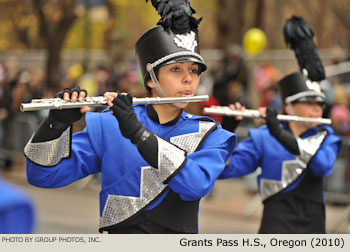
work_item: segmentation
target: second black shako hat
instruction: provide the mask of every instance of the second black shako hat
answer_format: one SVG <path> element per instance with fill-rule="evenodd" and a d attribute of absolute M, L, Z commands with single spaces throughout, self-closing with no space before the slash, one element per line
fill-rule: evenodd
<path fill-rule="evenodd" d="M 315 101 L 318 102 L 325 102 L 325 96 L 320 87 L 319 82 L 313 82 L 307 78 L 304 74 L 298 71 L 290 74 L 286 76 L 277 83 L 279 88 L 282 101 L 285 104 L 299 102 Z"/>
<path fill-rule="evenodd" d="M 320 58 L 315 44 L 313 40 L 314 33 L 305 20 L 305 19 L 299 16 L 293 16 L 285 22 L 283 33 L 286 44 L 290 46 L 294 51 L 299 65 L 300 71 L 289 74 L 279 81 L 278 84 L 283 104 L 289 103 L 313 101 L 320 102 L 325 102 L 325 96 L 322 92 L 319 82 L 325 79 L 325 73 L 321 58 Z"/>

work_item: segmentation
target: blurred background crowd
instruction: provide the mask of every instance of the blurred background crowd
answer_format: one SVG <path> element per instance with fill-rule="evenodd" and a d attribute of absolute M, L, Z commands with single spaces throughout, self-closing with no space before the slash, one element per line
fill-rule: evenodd
<path fill-rule="evenodd" d="M 125 0 L 67 0 L 61 1 L 21 0 L 0 0 L 0 176 L 5 177 L 15 169 L 25 171 L 23 148 L 42 119 L 49 111 L 19 112 L 20 103 L 28 103 L 33 99 L 53 97 L 57 91 L 78 85 L 87 90 L 89 96 L 99 96 L 108 91 L 116 91 L 127 92 L 136 97 L 142 97 L 146 95 L 133 51 L 133 46 L 137 38 L 147 29 L 153 26 L 159 18 L 152 9 L 151 5 L 142 0 L 129 1 Z M 210 95 L 210 101 L 189 105 L 188 111 L 201 115 L 203 107 L 214 105 L 226 106 L 237 101 L 253 110 L 265 105 L 281 111 L 281 103 L 276 83 L 286 74 L 298 69 L 293 51 L 285 47 L 282 34 L 283 22 L 293 14 L 303 16 L 315 33 L 315 41 L 326 70 L 327 79 L 321 83 L 328 102 L 323 116 L 332 119 L 332 125 L 337 135 L 343 137 L 343 146 L 332 176 L 326 184 L 327 200 L 347 205 L 350 200 L 350 0 L 283 1 L 275 0 L 213 0 L 209 1 L 191 0 L 192 6 L 203 19 L 200 27 L 201 53 L 209 67 L 207 72 L 201 78 L 201 82 L 197 93 Z M 262 122 L 245 118 L 236 132 L 240 140 L 245 138 L 249 128 L 258 127 Z M 214 119 L 222 123 L 223 127 L 229 129 L 232 125 L 232 118 L 212 115 Z M 82 130 L 85 122 L 82 120 L 75 126 L 74 131 Z"/>

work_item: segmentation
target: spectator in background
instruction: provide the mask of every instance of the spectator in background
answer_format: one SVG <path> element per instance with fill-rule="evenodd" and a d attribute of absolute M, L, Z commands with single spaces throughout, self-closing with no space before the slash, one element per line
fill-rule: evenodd
<path fill-rule="evenodd" d="M 332 107 L 330 110 L 330 117 L 332 120 L 333 125 L 336 131 L 340 134 L 345 135 L 349 133 L 350 125 L 350 113 L 349 108 L 350 110 L 349 99 L 349 95 L 348 97 L 345 87 L 337 83 L 334 84 L 333 94 L 334 98 L 333 100 L 334 102 Z"/>
<path fill-rule="evenodd" d="M 323 113 L 323 117 L 325 118 L 329 118 L 330 114 L 330 111 L 333 105 L 334 99 L 334 85 L 331 83 L 334 81 L 330 81 L 326 79 L 321 81 L 320 80 L 320 85 L 325 94 L 325 107 Z"/>
<path fill-rule="evenodd" d="M 8 116 L 9 111 L 8 110 L 8 106 L 7 86 L 5 80 L 5 69 L 4 65 L 0 63 L 0 149 L 4 150 L 5 146 L 5 140 L 4 121 Z M 11 166 L 11 159 L 3 152 L 5 151 L 1 151 L 0 154 L 0 169 L 8 170 Z"/>
<path fill-rule="evenodd" d="M 222 62 L 222 68 L 221 66 L 222 71 L 220 71 L 214 81 L 213 90 L 213 95 L 219 102 L 223 106 L 227 106 L 232 103 L 239 102 L 244 106 L 248 108 L 250 107 L 246 98 L 248 86 L 248 82 L 247 69 L 244 60 L 244 53 L 241 45 L 233 44 L 227 49 Z M 236 121 L 234 117 L 228 117 L 224 116 L 222 120 L 222 127 L 227 130 L 232 131 Z"/>
<path fill-rule="evenodd" d="M 99 95 L 103 95 L 106 91 L 108 87 L 108 84 L 107 84 L 110 77 L 110 74 L 108 70 L 105 66 L 99 65 L 95 71 L 95 77 L 97 82 L 98 88 L 98 93 Z"/>
<path fill-rule="evenodd" d="M 279 76 L 279 74 L 277 70 L 273 65 L 268 62 L 264 62 L 254 70 L 254 87 L 255 89 L 258 93 L 258 102 L 257 106 L 262 107 L 271 101 L 277 99 L 277 97 L 265 97 L 265 95 L 270 96 L 274 93 L 274 88 L 278 88 L 276 86 Z M 277 91 L 275 94 L 277 95 Z"/>
<path fill-rule="evenodd" d="M 121 92 L 130 93 L 135 97 L 145 97 L 147 94 L 146 89 L 142 86 L 140 84 L 140 78 L 139 73 L 137 70 L 131 69 L 131 70 L 123 72 L 120 77 L 120 79 L 118 83 L 117 82 L 116 90 L 120 91 Z"/>
<path fill-rule="evenodd" d="M 14 166 L 14 159 L 18 153 L 22 153 L 22 151 L 26 142 L 35 129 L 40 119 L 40 115 L 38 111 L 23 113 L 19 111 L 20 104 L 23 102 L 29 102 L 34 98 L 42 98 L 45 89 L 43 85 L 44 81 L 44 76 L 43 72 L 37 69 L 20 69 L 18 61 L 16 57 L 9 57 L 4 65 L 0 64 L 0 125 L 1 123 L 0 143 L 1 153 L 0 162 L 3 169 L 10 172 Z"/>
<path fill-rule="evenodd" d="M 7 112 L 5 106 L 6 102 L 5 89 L 6 89 L 5 84 L 5 70 L 3 64 L 0 63 L 0 140 L 2 139 L 3 135 L 3 131 L 2 122 L 7 115 Z"/>
<path fill-rule="evenodd" d="M 261 106 L 264 107 L 269 107 L 277 111 L 281 111 L 282 105 L 280 96 L 278 92 L 278 88 L 274 85 L 270 85 L 270 86 L 266 88 L 263 92 L 263 98 L 261 102 Z"/>
<path fill-rule="evenodd" d="M 340 104 L 350 109 L 350 70 L 343 67 L 340 67 L 346 70 L 345 71 L 339 72 L 335 74 L 330 70 L 330 75 L 329 79 L 321 81 L 321 85 L 326 95 L 326 107 L 324 112 L 323 117 L 331 117 L 332 109 L 333 105 Z M 334 66 L 334 70 L 338 68 L 338 64 L 343 64 L 341 59 L 338 57 L 332 61 L 331 70 Z M 344 60 L 350 63 L 350 57 Z"/>
<path fill-rule="evenodd" d="M 33 99 L 39 99 L 43 97 L 46 89 L 45 82 L 45 75 L 42 69 L 36 68 L 32 68 L 30 69 L 29 70 L 30 77 L 29 86 L 29 91 Z"/>
<path fill-rule="evenodd" d="M 2 71 L 3 73 L 1 84 L 1 89 L 0 112 L 0 118 L 2 123 L 3 135 L 1 146 L 1 148 L 8 150 L 12 150 L 14 145 L 13 138 L 9 132 L 12 132 L 13 126 L 14 112 L 13 107 L 13 91 L 17 84 L 20 72 L 17 57 L 11 56 L 6 60 Z M 13 161 L 11 155 L 4 153 L 2 158 L 5 170 L 10 170 L 12 166 Z"/>
<path fill-rule="evenodd" d="M 344 105 L 340 104 L 333 106 L 330 113 L 330 117 L 332 121 L 332 125 L 336 133 L 342 135 L 349 135 L 350 137 L 350 112 L 349 108 Z"/>
<path fill-rule="evenodd" d="M 199 95 L 208 95 L 210 100 L 206 101 L 197 103 L 193 103 L 188 105 L 185 110 L 186 112 L 194 114 L 201 115 L 203 114 L 203 109 L 206 107 L 216 106 L 220 106 L 221 105 L 219 102 L 212 94 L 214 82 L 215 70 L 212 69 L 209 73 L 204 74 L 198 87 L 196 94 Z M 222 116 L 213 114 L 211 115 L 206 115 L 212 118 L 216 121 L 220 123 L 222 123 Z"/>

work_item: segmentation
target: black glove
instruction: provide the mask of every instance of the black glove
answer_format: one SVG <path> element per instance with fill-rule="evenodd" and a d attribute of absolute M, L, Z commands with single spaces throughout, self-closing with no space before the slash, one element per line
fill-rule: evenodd
<path fill-rule="evenodd" d="M 142 124 L 137 118 L 132 103 L 132 95 L 128 94 L 126 95 L 118 93 L 118 97 L 113 100 L 113 105 L 111 108 L 115 117 L 116 117 L 119 123 L 119 127 L 121 132 L 124 137 L 130 139 L 132 143 L 137 144 L 141 138 L 142 134 L 145 130 Z"/>
<path fill-rule="evenodd" d="M 266 111 L 266 116 L 265 120 L 271 135 L 275 137 L 276 139 L 279 136 L 283 129 L 280 127 L 280 123 L 277 118 L 277 111 L 273 109 L 269 108 L 267 108 Z"/>
<path fill-rule="evenodd" d="M 270 108 L 267 108 L 266 113 L 266 118 L 265 118 L 267 126 L 271 135 L 275 137 L 285 148 L 293 154 L 298 155 L 300 154 L 298 144 L 296 139 L 294 135 L 289 131 L 280 127 L 280 123 L 277 118 L 277 111 L 274 110 Z"/>
<path fill-rule="evenodd" d="M 111 109 L 118 121 L 120 130 L 123 136 L 131 140 L 132 143 L 138 147 L 139 152 L 142 156 L 152 167 L 157 168 L 158 164 L 158 144 L 156 136 L 151 132 L 145 129 L 141 122 L 137 119 L 132 103 L 132 99 L 133 97 L 129 94 L 126 95 L 118 93 L 118 97 L 113 100 L 113 105 Z"/>
<path fill-rule="evenodd" d="M 84 114 L 80 112 L 80 108 L 76 108 L 74 109 L 54 110 L 50 110 L 49 113 L 49 120 L 53 121 L 54 122 L 56 121 L 65 124 L 67 127 L 73 123 L 79 120 L 80 120 L 83 115 Z M 67 88 L 63 90 L 65 91 L 63 91 L 56 93 L 55 97 L 63 99 L 64 95 L 64 93 L 69 93 L 69 94 L 71 98 L 72 93 L 76 91 L 78 94 L 78 98 L 80 93 L 81 92 L 85 92 L 87 96 L 87 92 L 86 90 L 82 90 L 77 86 L 71 89 Z"/>
<path fill-rule="evenodd" d="M 49 110 L 49 115 L 40 125 L 38 129 L 34 135 L 32 141 L 33 143 L 40 142 L 50 141 L 51 140 L 56 139 L 73 123 L 81 119 L 84 113 L 81 113 L 79 108 L 74 109 L 56 110 Z M 79 87 L 75 87 L 71 90 L 67 88 L 60 92 L 56 93 L 55 97 L 63 99 L 63 95 L 67 92 L 71 95 L 74 91 L 78 92 L 78 98 L 80 92 L 85 92 L 87 96 L 87 90 L 82 90 L 81 91 Z"/>

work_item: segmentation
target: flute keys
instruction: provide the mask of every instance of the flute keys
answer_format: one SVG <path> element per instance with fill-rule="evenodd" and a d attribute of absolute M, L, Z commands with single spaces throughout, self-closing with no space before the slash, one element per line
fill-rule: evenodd
<path fill-rule="evenodd" d="M 62 109 L 62 104 L 63 104 L 61 99 L 55 99 L 53 102 L 53 104 L 54 108 L 61 109 Z"/>
<path fill-rule="evenodd" d="M 105 97 L 101 96 L 96 96 L 94 97 L 86 97 L 85 100 L 87 102 L 89 102 L 97 104 L 105 104 L 107 103 L 107 99 Z"/>

